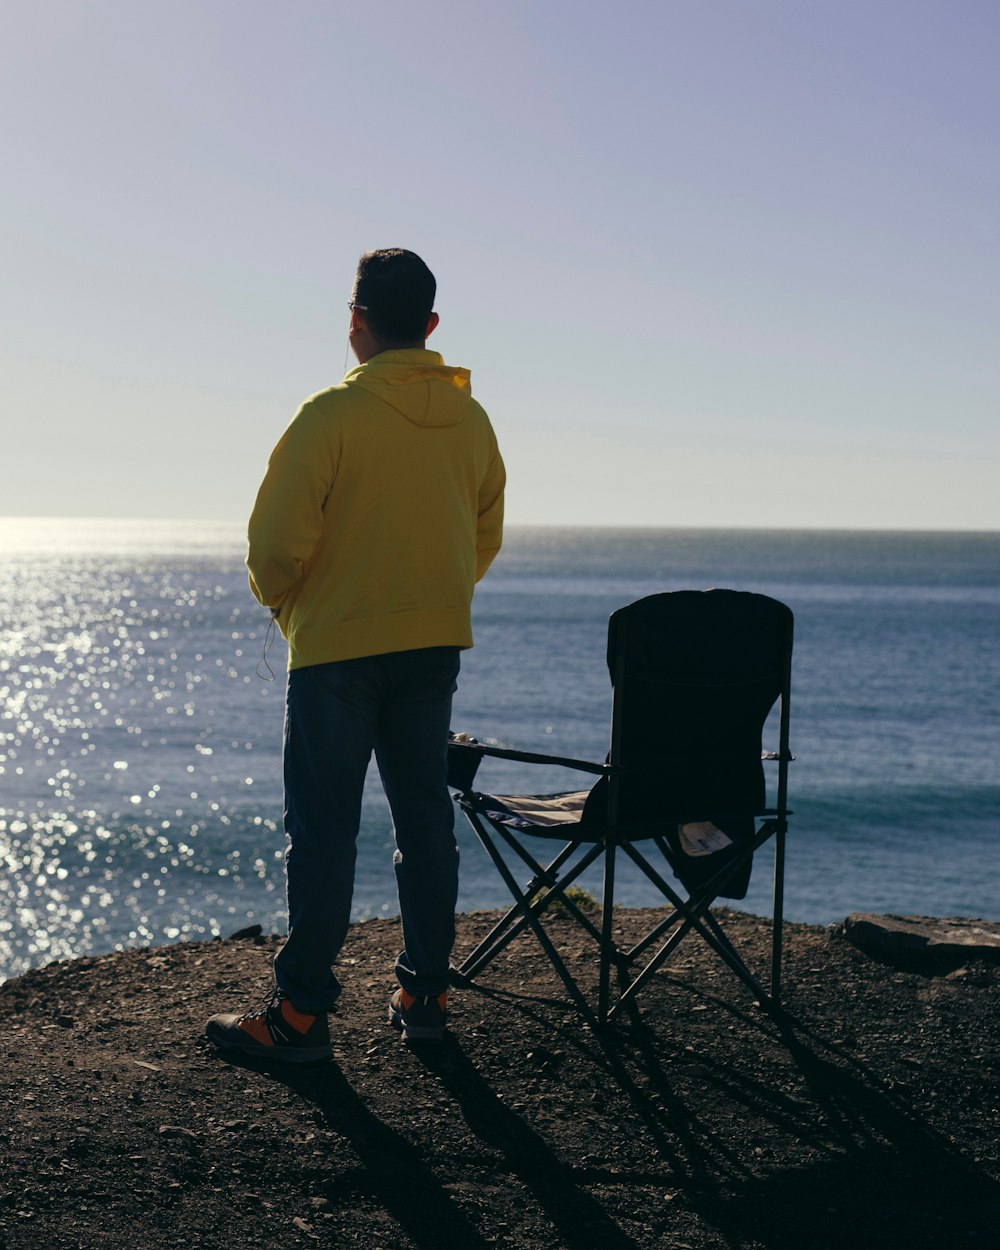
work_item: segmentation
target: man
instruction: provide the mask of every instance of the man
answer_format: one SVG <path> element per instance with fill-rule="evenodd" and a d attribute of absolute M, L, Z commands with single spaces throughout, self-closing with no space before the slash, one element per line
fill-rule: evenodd
<path fill-rule="evenodd" d="M 275 987 L 264 1005 L 243 1015 L 217 1015 L 207 1023 L 207 1036 L 219 1046 L 297 1063 L 331 1055 L 327 1015 L 341 992 L 331 966 L 348 932 L 364 778 L 373 750 L 392 813 L 396 846 L 394 859 L 404 947 L 395 964 L 399 988 L 390 1002 L 390 1018 L 408 1041 L 443 1037 L 459 865 L 452 805 L 446 785 L 447 737 L 461 649 L 471 646 L 472 591 L 501 547 L 505 471 L 488 417 L 471 395 L 469 371 L 448 366 L 424 344 L 437 325 L 434 278 L 419 256 L 401 249 L 383 249 L 361 256 L 351 300 L 350 344 L 359 363 L 341 383 L 306 400 L 271 455 L 249 524 L 248 566 L 252 593 L 274 614 L 290 648 L 283 755 L 289 935 L 274 961 Z"/>

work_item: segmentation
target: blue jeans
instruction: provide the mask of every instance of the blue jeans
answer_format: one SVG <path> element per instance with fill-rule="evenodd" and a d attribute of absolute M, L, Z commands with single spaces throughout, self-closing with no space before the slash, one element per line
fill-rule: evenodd
<path fill-rule="evenodd" d="M 348 934 L 364 780 L 373 750 L 392 815 L 396 847 L 394 861 L 404 945 L 395 966 L 397 981 L 411 995 L 437 995 L 447 989 L 458 881 L 458 852 L 454 834 L 454 809 L 446 784 L 448 731 L 460 660 L 458 647 L 434 647 L 322 664 L 293 670 L 288 677 L 284 748 L 286 863 L 289 934 L 275 960 L 276 982 L 299 1010 L 316 1013 L 330 1009 L 341 992 L 331 966 Z"/>

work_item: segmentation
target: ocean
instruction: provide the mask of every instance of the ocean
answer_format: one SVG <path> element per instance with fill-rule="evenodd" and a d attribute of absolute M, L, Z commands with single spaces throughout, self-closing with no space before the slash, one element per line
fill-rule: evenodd
<path fill-rule="evenodd" d="M 797 620 L 791 708 L 792 742 L 786 917 L 830 925 L 854 910 L 1000 919 L 1000 533 L 903 533 L 515 528 L 474 601 L 476 647 L 465 654 L 452 727 L 522 749 L 602 759 L 608 747 L 610 689 L 604 657 L 608 615 L 622 605 L 660 590 L 725 586 L 770 594 L 791 606 Z M 268 619 L 247 591 L 239 527 L 185 522 L 6 519 L 0 530 L 0 980 L 49 961 L 132 946 L 224 935 L 254 922 L 273 932 L 285 927 L 280 755 L 286 653 L 280 636 L 261 664 Z M 395 914 L 391 823 L 373 766 L 367 787 L 355 893 L 355 918 Z M 503 905 L 503 886 L 463 820 L 459 822 L 462 911 Z M 485 788 L 541 790 L 577 788 L 579 774 L 488 761 L 478 779 Z M 762 854 L 744 908 L 768 911 L 770 865 Z M 659 901 L 641 878 L 625 877 L 622 902 L 646 906 Z"/>

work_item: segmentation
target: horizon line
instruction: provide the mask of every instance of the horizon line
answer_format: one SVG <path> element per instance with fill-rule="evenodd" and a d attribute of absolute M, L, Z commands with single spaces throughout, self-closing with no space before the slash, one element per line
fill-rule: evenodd
<path fill-rule="evenodd" d="M 572 521 L 513 521 L 505 523 L 505 530 L 580 530 L 638 532 L 734 532 L 779 533 L 874 534 L 942 534 L 989 535 L 1000 534 L 1000 527 L 983 529 L 964 526 L 933 527 L 916 526 L 812 525 L 778 524 L 701 524 L 603 523 Z M 0 514 L 0 525 L 11 523 L 81 523 L 151 525 L 226 526 L 245 528 L 246 522 L 223 518 L 158 516 L 67 514 L 26 514 Z"/>

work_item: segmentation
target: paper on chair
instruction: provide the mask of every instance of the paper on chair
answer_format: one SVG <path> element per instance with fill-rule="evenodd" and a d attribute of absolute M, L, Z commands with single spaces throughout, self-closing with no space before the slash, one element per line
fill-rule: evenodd
<path fill-rule="evenodd" d="M 715 853 L 732 845 L 732 841 L 724 832 L 708 821 L 686 823 L 677 827 L 682 851 L 691 856 L 703 856 Z"/>

